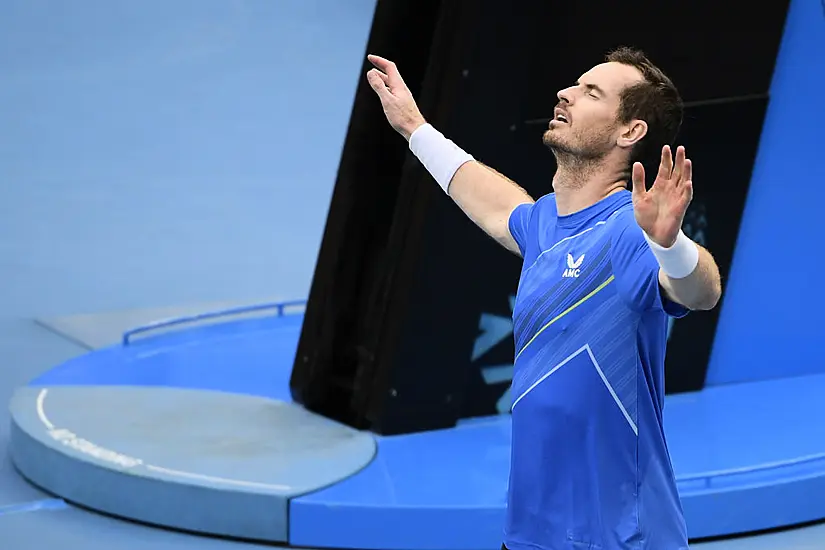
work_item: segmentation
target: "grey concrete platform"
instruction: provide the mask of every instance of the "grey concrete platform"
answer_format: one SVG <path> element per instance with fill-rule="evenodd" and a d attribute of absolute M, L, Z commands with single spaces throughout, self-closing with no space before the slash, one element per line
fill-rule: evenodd
<path fill-rule="evenodd" d="M 30 482 L 68 501 L 120 517 L 195 532 L 273 542 L 288 542 L 288 500 L 343 480 L 368 465 L 377 451 L 373 437 L 309 412 L 294 404 L 239 394 L 157 387 L 60 386 L 19 388 L 11 402 L 11 456 L 16 467 Z"/>

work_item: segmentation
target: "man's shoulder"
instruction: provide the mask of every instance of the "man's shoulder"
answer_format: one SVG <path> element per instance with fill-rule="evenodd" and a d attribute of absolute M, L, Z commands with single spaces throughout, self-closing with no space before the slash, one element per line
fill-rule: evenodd
<path fill-rule="evenodd" d="M 632 204 L 625 204 L 616 209 L 606 220 L 606 232 L 611 236 L 614 246 L 619 246 L 622 244 L 635 245 L 644 241 L 641 228 L 638 226 Z"/>
<path fill-rule="evenodd" d="M 625 203 L 619 205 L 607 218 L 606 222 L 610 227 L 612 229 L 624 229 L 636 225 L 635 216 L 632 203 Z"/>
<path fill-rule="evenodd" d="M 555 198 L 555 194 L 553 192 L 543 195 L 536 200 L 534 205 L 534 209 L 541 212 L 546 215 L 557 215 Z"/>
<path fill-rule="evenodd" d="M 521 222 L 524 228 L 525 234 L 534 235 L 545 232 L 547 228 L 555 225 L 557 218 L 557 213 L 555 200 L 553 194 L 552 193 L 541 196 L 531 204 L 524 204 L 517 208 L 514 213 L 521 209 L 519 216 Z M 513 221 L 513 214 L 511 214 L 511 224 Z"/>

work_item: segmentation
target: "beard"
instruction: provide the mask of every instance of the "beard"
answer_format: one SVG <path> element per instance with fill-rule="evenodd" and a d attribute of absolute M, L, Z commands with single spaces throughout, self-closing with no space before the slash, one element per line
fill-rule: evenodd
<path fill-rule="evenodd" d="M 543 135 L 542 142 L 555 156 L 557 167 L 557 176 L 562 175 L 559 181 L 569 188 L 576 188 L 585 185 L 590 175 L 613 148 L 610 129 L 600 129 L 589 128 L 585 131 L 579 131 L 571 127 L 561 129 L 548 129 Z M 558 183 L 554 177 L 554 186 Z"/>
<path fill-rule="evenodd" d="M 610 137 L 611 133 L 608 128 L 604 132 L 594 131 L 583 133 L 569 128 L 561 131 L 549 129 L 543 134 L 542 143 L 555 155 L 558 165 L 570 165 L 591 164 L 599 161 L 607 155 L 611 148 Z"/>

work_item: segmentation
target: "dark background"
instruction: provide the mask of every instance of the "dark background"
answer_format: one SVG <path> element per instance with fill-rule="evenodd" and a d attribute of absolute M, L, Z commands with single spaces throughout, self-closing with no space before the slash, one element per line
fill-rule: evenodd
<path fill-rule="evenodd" d="M 379 2 L 367 50 L 395 60 L 427 119 L 481 161 L 514 179 L 536 198 L 551 191 L 554 160 L 541 143 L 541 133 L 556 101 L 556 91 L 570 84 L 618 45 L 641 47 L 676 83 L 688 108 L 679 141 L 694 163 L 695 198 L 684 229 L 713 252 L 725 278 L 730 264 L 762 126 L 770 84 L 788 3 L 776 1 L 754 10 L 753 3 L 696 1 L 678 8 L 646 2 L 566 4 L 537 1 L 396 1 Z M 444 427 L 463 417 L 494 413 L 508 382 L 485 385 L 480 370 L 486 366 L 512 363 L 513 343 L 511 334 L 474 363 L 470 360 L 482 313 L 510 317 L 509 300 L 517 285 L 521 261 L 490 240 L 449 200 L 407 150 L 406 143 L 387 124 L 375 95 L 361 78 L 297 353 L 292 387 L 296 399 L 315 410 L 361 427 L 389 433 Z M 719 309 L 693 314 L 675 323 L 668 346 L 666 392 L 695 391 L 703 386 Z"/>

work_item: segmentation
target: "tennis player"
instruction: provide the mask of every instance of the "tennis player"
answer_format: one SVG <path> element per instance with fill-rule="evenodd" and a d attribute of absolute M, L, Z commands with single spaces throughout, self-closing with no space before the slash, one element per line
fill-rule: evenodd
<path fill-rule="evenodd" d="M 514 182 L 479 162 L 425 121 L 394 63 L 378 56 L 368 56 L 374 67 L 366 74 L 392 127 L 408 140 L 410 149 L 448 195 L 486 233 L 524 260 L 513 315 L 516 352 L 512 388 L 512 457 L 503 545 L 508 550 L 682 550 L 688 547 L 686 527 L 663 429 L 664 367 L 668 318 L 715 307 L 721 295 L 720 273 L 710 253 L 682 233 L 681 225 L 692 196 L 692 166 L 682 146 L 670 151 L 682 120 L 682 100 L 670 79 L 638 50 L 622 47 L 558 94 L 558 102 L 542 141 L 556 157 L 557 169 L 552 181 L 553 192 L 534 200 Z M 653 184 L 648 191 L 641 159 L 652 151 L 661 162 Z"/>

